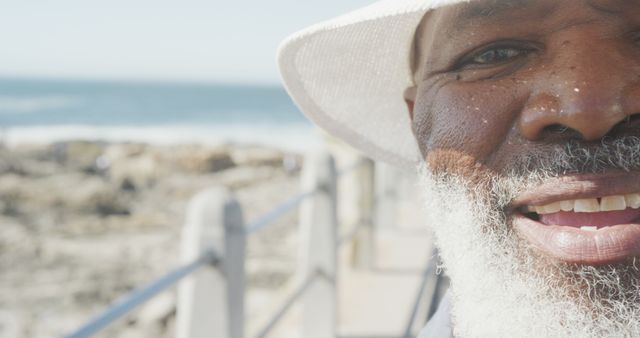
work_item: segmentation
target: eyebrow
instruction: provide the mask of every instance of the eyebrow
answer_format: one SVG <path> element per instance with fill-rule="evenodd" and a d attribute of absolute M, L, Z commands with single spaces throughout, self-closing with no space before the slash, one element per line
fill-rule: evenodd
<path fill-rule="evenodd" d="M 517 8 L 528 5 L 533 1 L 529 0 L 491 0 L 489 1 L 483 1 L 479 3 L 471 3 L 462 11 L 458 17 L 461 20 L 468 20 L 480 18 L 488 18 L 496 16 Z"/>
<path fill-rule="evenodd" d="M 466 20 L 488 18 L 494 17 L 515 9 L 519 7 L 524 7 L 531 4 L 534 0 L 488 0 L 484 1 L 477 1 L 473 3 L 469 3 L 465 10 L 461 12 L 457 19 L 462 20 Z M 638 5 L 638 1 L 618 0 L 611 0 L 609 5 L 598 3 L 598 0 L 587 0 L 586 5 L 597 11 L 610 14 L 619 14 L 623 11 L 620 6 L 630 3 L 634 5 Z"/>
<path fill-rule="evenodd" d="M 619 14 L 623 12 L 621 6 L 625 4 L 629 0 L 618 0 L 614 1 L 613 7 L 608 7 L 605 5 L 597 3 L 597 1 L 593 0 L 586 1 L 587 5 L 597 11 L 609 14 Z M 629 1 L 629 3 L 633 5 L 637 5 L 637 1 Z"/>

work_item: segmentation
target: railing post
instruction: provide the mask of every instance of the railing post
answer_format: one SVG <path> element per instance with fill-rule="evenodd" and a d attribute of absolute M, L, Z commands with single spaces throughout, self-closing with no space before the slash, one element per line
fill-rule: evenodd
<path fill-rule="evenodd" d="M 375 165 L 375 188 L 376 192 L 375 203 L 375 229 L 386 228 L 394 228 L 397 221 L 398 185 L 400 182 L 398 170 L 383 162 L 377 162 Z"/>
<path fill-rule="evenodd" d="M 375 252 L 374 231 L 373 227 L 374 223 L 375 193 L 375 189 L 374 185 L 375 179 L 375 164 L 370 158 L 360 157 L 361 164 L 356 171 L 353 177 L 356 181 L 356 202 L 357 200 L 356 212 L 358 213 L 357 222 L 358 229 L 353 249 L 354 253 L 353 261 L 356 268 L 371 268 L 375 259 Z"/>
<path fill-rule="evenodd" d="M 245 241 L 244 224 L 240 205 L 225 188 L 214 188 L 199 193 L 190 201 L 185 225 L 182 236 L 182 260 L 186 262 L 192 261 L 204 253 L 213 250 L 219 258 L 217 266 L 203 269 L 185 279 L 179 286 L 177 312 L 177 338 L 205 338 L 209 337 L 230 338 L 244 338 L 244 299 L 245 277 L 244 269 Z"/>
<path fill-rule="evenodd" d="M 334 159 L 327 153 L 311 153 L 306 157 L 302 180 L 302 188 L 306 191 L 312 190 L 316 187 L 320 187 L 319 192 L 315 194 L 303 202 L 300 207 L 301 259 L 300 273 L 303 279 L 310 275 L 319 275 L 301 299 L 303 315 L 301 336 L 307 338 L 335 338 L 337 333 L 336 324 L 337 319 L 336 300 L 337 231 L 336 196 L 336 171 Z"/>

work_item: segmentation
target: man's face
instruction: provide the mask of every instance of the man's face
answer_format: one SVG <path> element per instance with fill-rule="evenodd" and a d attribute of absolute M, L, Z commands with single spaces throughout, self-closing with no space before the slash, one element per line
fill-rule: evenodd
<path fill-rule="evenodd" d="M 627 0 L 554 0 L 480 1 L 442 8 L 428 14 L 417 32 L 416 50 L 415 95 L 408 98 L 412 112 L 412 127 L 426 163 L 421 172 L 426 192 L 430 219 L 452 282 L 455 328 L 460 335 L 480 335 L 498 330 L 515 335 L 565 335 L 640 334 L 640 274 L 635 261 L 640 254 L 640 142 L 640 42 L 640 2 Z"/>

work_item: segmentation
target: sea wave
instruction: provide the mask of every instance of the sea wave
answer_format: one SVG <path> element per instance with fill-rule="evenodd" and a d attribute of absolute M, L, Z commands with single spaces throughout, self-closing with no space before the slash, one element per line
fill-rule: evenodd
<path fill-rule="evenodd" d="M 71 96 L 53 95 L 49 95 L 45 96 L 29 96 L 25 97 L 13 96 L 0 96 L 0 114 L 15 113 L 28 113 L 37 112 L 55 109 L 69 108 L 79 104 L 81 100 L 79 98 Z"/>
<path fill-rule="evenodd" d="M 192 143 L 203 144 L 237 143 L 246 144 L 258 144 L 290 151 L 301 152 L 320 145 L 321 135 L 315 128 L 307 124 L 261 125 L 219 125 L 201 126 L 191 125 L 157 126 L 146 126 L 142 127 L 124 126 L 115 127 L 109 126 L 69 125 L 25 126 L 6 128 L 0 131 L 2 140 L 10 146 L 28 143 L 47 143 L 72 140 L 85 140 L 115 142 L 140 142 L 163 145 Z"/>

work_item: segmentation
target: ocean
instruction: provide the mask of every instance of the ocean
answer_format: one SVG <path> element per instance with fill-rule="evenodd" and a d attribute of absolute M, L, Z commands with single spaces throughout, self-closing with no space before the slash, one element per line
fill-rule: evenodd
<path fill-rule="evenodd" d="M 155 144 L 193 143 L 208 144 L 232 143 L 259 144 L 297 151 L 317 145 L 319 137 L 311 123 L 306 120 L 291 101 L 283 88 L 276 86 L 254 86 L 145 82 L 110 82 L 21 79 L 0 79 L 0 136 L 3 142 L 10 144 L 31 143 L 44 143 L 67 140 L 96 140 L 122 142 L 143 142 Z"/>

